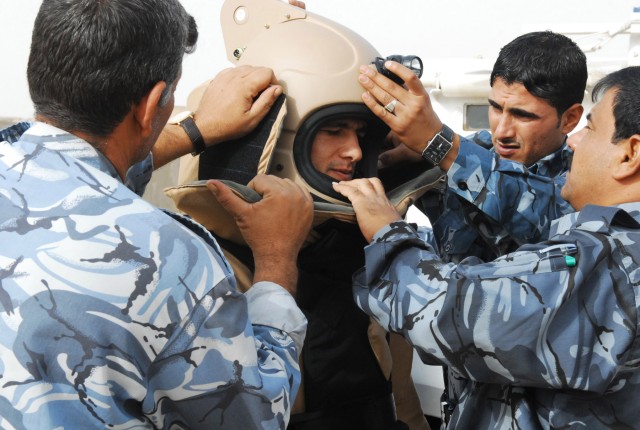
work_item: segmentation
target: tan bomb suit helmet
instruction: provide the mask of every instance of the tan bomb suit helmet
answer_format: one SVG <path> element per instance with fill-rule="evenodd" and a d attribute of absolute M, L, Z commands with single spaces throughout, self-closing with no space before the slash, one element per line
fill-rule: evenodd
<path fill-rule="evenodd" d="M 357 165 L 355 177 L 378 177 L 377 160 L 389 128 L 369 110 L 362 100 L 363 89 L 358 83 L 359 65 L 371 63 L 381 55 L 370 43 L 356 33 L 340 24 L 279 0 L 226 0 L 222 6 L 220 20 L 227 57 L 234 65 L 266 66 L 273 70 L 286 95 L 286 102 L 280 107 L 276 106 L 261 125 L 269 129 L 270 133 L 255 133 L 228 145 L 224 143 L 210 148 L 198 157 L 187 156 L 183 164 L 191 164 L 190 168 L 182 167 L 180 182 L 185 185 L 166 190 L 179 209 L 188 213 L 211 230 L 220 232 L 219 222 L 215 222 L 210 205 L 211 195 L 207 192 L 198 199 L 184 194 L 194 192 L 194 188 L 203 186 L 200 181 L 210 178 L 226 179 L 222 176 L 211 176 L 204 166 L 216 160 L 237 165 L 233 169 L 250 167 L 250 178 L 257 173 L 266 173 L 293 180 L 308 189 L 316 200 L 314 226 L 329 218 L 355 222 L 355 216 L 349 202 L 331 188 L 332 178 L 317 171 L 310 161 L 311 148 L 316 132 L 328 121 L 339 118 L 363 119 L 367 124 L 366 135 L 359 140 L 363 158 Z M 417 175 L 387 188 L 388 196 L 403 215 L 416 197 L 427 191 L 441 174 L 433 172 Z M 225 145 L 235 152 L 257 144 L 263 149 L 258 161 L 247 163 L 247 158 L 221 153 Z M 195 110 L 205 88 L 204 84 L 192 92 L 189 98 L 188 107 Z M 231 187 L 248 199 L 256 198 L 235 181 Z"/>
<path fill-rule="evenodd" d="M 273 153 L 268 173 L 291 179 L 307 187 L 312 194 L 327 202 L 347 205 L 346 200 L 332 190 L 330 178 L 316 171 L 310 161 L 311 145 L 316 132 L 322 124 L 331 119 L 350 117 L 365 120 L 368 131 L 360 143 L 364 157 L 358 164 L 357 177 L 369 177 L 377 175 L 377 155 L 389 129 L 362 103 L 363 88 L 357 82 L 359 65 L 369 63 L 380 55 L 370 43 L 351 30 L 331 20 L 277 0 L 226 0 L 222 8 L 221 23 L 228 59 L 239 65 L 244 64 L 266 66 L 273 70 L 286 95 L 287 112 L 280 137 Z"/>

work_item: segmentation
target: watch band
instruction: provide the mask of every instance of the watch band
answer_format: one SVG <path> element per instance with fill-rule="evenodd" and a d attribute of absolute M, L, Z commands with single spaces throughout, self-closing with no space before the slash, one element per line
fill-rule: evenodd
<path fill-rule="evenodd" d="M 206 148 L 205 142 L 203 137 L 194 120 L 192 115 L 185 118 L 178 123 L 185 131 L 190 139 L 192 143 L 193 147 L 193 151 L 190 153 L 194 156 L 198 155 L 203 152 Z"/>
<path fill-rule="evenodd" d="M 422 157 L 437 167 L 451 149 L 454 136 L 453 130 L 446 125 L 444 123 L 442 128 L 428 143 L 422 154 Z"/>

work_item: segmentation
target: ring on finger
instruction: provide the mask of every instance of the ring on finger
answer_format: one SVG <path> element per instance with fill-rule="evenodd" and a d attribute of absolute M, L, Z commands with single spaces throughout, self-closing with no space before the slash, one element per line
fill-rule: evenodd
<path fill-rule="evenodd" d="M 390 113 L 394 113 L 394 111 L 398 101 L 396 99 L 392 99 L 388 104 L 384 106 L 384 110 L 385 109 Z"/>

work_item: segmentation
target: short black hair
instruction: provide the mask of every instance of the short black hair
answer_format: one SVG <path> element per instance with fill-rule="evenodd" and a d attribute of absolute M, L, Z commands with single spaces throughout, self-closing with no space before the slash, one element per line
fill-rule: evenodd
<path fill-rule="evenodd" d="M 51 120 L 53 124 L 68 131 L 80 131 L 104 138 L 122 121 L 129 110 L 160 81 L 165 81 L 170 88 L 179 76 L 184 54 L 194 50 L 198 35 L 195 20 L 184 9 L 178 0 L 44 0 L 35 21 L 27 72 L 30 93 L 37 114 Z"/>
<path fill-rule="evenodd" d="M 615 121 L 615 129 L 612 141 L 615 143 L 640 133 L 640 66 L 632 66 L 610 73 L 596 83 L 592 92 L 592 98 L 595 103 L 607 90 L 615 90 L 613 105 L 613 113 Z"/>
<path fill-rule="evenodd" d="M 576 43 L 566 36 L 549 31 L 527 33 L 518 37 L 506 45 L 501 49 L 492 71 L 489 84 L 493 86 L 496 79 L 500 78 L 508 84 L 520 83 L 533 95 L 547 101 L 557 112 L 559 117 L 572 105 L 582 103 L 585 93 L 587 78 L 587 71 L 586 56 Z"/>

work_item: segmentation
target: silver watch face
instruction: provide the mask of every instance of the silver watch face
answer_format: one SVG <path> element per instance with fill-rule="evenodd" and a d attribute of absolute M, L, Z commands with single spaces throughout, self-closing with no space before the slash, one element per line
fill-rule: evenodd
<path fill-rule="evenodd" d="M 186 110 L 176 114 L 169 119 L 168 124 L 178 124 L 185 119 L 191 116 L 193 116 L 193 112 L 188 110 Z"/>
<path fill-rule="evenodd" d="M 434 137 L 428 145 L 423 152 L 422 156 L 428 161 L 437 166 L 448 153 L 452 146 L 452 143 L 442 136 L 441 131 L 434 136 Z"/>

